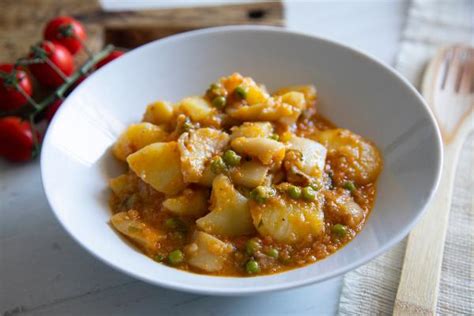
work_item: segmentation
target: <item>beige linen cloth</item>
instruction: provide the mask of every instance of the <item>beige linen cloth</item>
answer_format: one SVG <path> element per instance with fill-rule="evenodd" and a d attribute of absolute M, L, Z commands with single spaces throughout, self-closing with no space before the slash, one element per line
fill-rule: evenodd
<path fill-rule="evenodd" d="M 474 183 L 474 135 L 471 134 L 464 145 L 457 170 L 444 255 L 437 313 L 441 315 L 474 315 L 474 211 L 473 207 Z M 468 43 L 474 47 L 474 0 L 441 0 L 437 1 L 421 0 L 413 0 L 410 6 L 407 22 L 401 41 L 401 48 L 397 58 L 395 68 L 419 88 L 425 66 L 438 47 L 451 43 Z M 406 239 L 388 252 L 356 270 L 345 275 L 339 307 L 339 315 L 391 315 L 399 281 L 406 243 Z"/>

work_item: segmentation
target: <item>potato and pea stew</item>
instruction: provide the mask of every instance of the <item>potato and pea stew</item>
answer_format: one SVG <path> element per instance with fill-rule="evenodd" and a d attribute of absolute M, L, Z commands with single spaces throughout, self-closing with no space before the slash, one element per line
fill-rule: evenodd
<path fill-rule="evenodd" d="M 322 259 L 341 248 L 361 230 L 371 210 L 375 195 L 375 184 L 382 167 L 382 159 L 378 150 L 371 142 L 348 130 L 337 128 L 317 112 L 317 93 L 312 85 L 281 88 L 272 94 L 251 78 L 233 74 L 212 84 L 203 96 L 187 97 L 177 103 L 159 101 L 148 105 L 141 123 L 130 125 L 113 146 L 113 152 L 116 158 L 128 164 L 129 172 L 110 180 L 112 218 L 112 226 L 154 260 L 184 270 L 200 273 L 224 276 L 250 276 L 275 273 L 302 266 Z"/>

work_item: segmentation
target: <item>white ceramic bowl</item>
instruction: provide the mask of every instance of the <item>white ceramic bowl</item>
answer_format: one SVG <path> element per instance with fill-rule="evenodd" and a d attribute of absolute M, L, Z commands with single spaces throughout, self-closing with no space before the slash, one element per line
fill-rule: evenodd
<path fill-rule="evenodd" d="M 51 206 L 58 219 L 71 236 L 87 250 L 111 266 L 146 282 L 179 290 L 218 295 L 238 295 L 284 289 L 321 281 L 349 271 L 382 253 L 406 236 L 416 222 L 437 186 L 442 160 L 441 141 L 434 120 L 422 98 L 409 83 L 389 68 L 364 54 L 331 41 L 291 32 L 278 28 L 245 26 L 214 28 L 191 32 L 156 41 L 134 50 L 95 73 L 75 90 L 66 100 L 54 119 L 44 140 L 41 162 L 44 190 Z M 319 91 L 320 101 L 319 111 L 338 125 L 352 130 L 375 142 L 384 155 L 384 168 L 379 180 L 376 204 L 366 225 L 359 235 L 343 249 L 321 261 L 305 267 L 274 275 L 247 278 L 217 277 L 188 273 L 156 263 L 132 247 L 110 227 L 109 218 L 107 178 L 120 174 L 123 168 L 112 157 L 108 149 L 127 125 L 140 120 L 147 104 L 158 99 L 176 101 L 185 96 L 200 94 L 216 79 L 236 71 L 254 78 L 271 89 L 292 84 L 314 83 Z"/>

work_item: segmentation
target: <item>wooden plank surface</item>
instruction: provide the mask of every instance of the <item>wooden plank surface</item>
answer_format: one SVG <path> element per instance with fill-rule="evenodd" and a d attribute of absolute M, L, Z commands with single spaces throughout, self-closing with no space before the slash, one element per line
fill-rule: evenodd
<path fill-rule="evenodd" d="M 104 26 L 105 38 L 105 42 L 113 44 L 117 46 L 130 48 L 138 46 L 159 38 L 182 32 L 203 28 L 217 26 L 250 24 L 261 25 L 284 26 L 283 4 L 276 0 L 275 2 L 255 3 L 236 5 L 226 5 L 172 9 L 154 10 L 114 13 L 103 13 L 102 22 Z M 89 21 L 93 15 L 89 14 L 83 17 L 85 22 Z"/>
<path fill-rule="evenodd" d="M 249 24 L 284 26 L 283 6 L 280 1 L 234 5 L 225 5 L 189 8 L 115 12 L 104 12 L 96 0 L 67 0 L 63 1 L 49 0 L 2 0 L 0 11 L 0 62 L 12 61 L 27 54 L 30 46 L 42 40 L 42 31 L 48 20 L 59 15 L 70 15 L 81 21 L 85 26 L 88 33 L 88 45 L 94 51 L 99 50 L 105 42 L 121 47 L 132 48 L 156 39 L 182 32 L 207 27 L 226 25 Z"/>

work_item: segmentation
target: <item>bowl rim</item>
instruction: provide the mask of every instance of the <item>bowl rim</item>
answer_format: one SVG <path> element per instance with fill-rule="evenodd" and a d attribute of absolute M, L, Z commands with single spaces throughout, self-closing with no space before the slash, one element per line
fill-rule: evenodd
<path fill-rule="evenodd" d="M 42 186 L 49 205 L 56 218 L 66 232 L 84 249 L 102 262 L 115 269 L 138 280 L 165 288 L 193 293 L 223 296 L 236 296 L 279 291 L 322 282 L 344 274 L 374 259 L 387 251 L 401 241 L 411 230 L 424 214 L 436 191 L 440 181 L 443 162 L 443 148 L 441 135 L 437 123 L 431 110 L 421 95 L 407 79 L 374 56 L 328 38 L 274 26 L 244 25 L 236 26 L 221 26 L 189 31 L 153 41 L 130 51 L 126 54 L 132 54 L 157 44 L 163 45 L 176 41 L 185 40 L 186 38 L 217 33 L 234 32 L 258 32 L 297 36 L 307 40 L 323 42 L 339 49 L 344 49 L 376 65 L 382 70 L 390 74 L 402 82 L 403 84 L 418 101 L 424 109 L 431 124 L 435 128 L 437 146 L 436 147 L 436 171 L 435 180 L 423 205 L 411 222 L 394 237 L 376 251 L 349 264 L 334 270 L 322 276 L 316 275 L 298 281 L 284 281 L 277 285 L 259 285 L 252 288 L 246 288 L 242 289 L 238 287 L 233 288 L 201 287 L 192 286 L 179 282 L 171 282 L 140 275 L 134 271 L 120 265 L 97 253 L 73 234 L 61 219 L 60 212 L 56 211 L 50 200 L 51 193 L 48 187 L 45 172 L 46 166 L 45 155 L 41 154 L 40 162 Z M 50 134 L 57 122 L 54 117 L 45 135 L 41 152 L 48 150 L 50 142 Z M 279 274 L 257 276 L 252 278 L 262 278 L 274 276 Z M 202 275 L 211 281 L 218 276 Z M 75 89 L 71 95 L 78 93 L 82 89 Z M 64 105 L 58 111 L 64 110 Z M 101 68 L 109 67 L 109 64 Z M 67 103 L 68 98 L 63 102 Z M 95 72 L 91 76 L 96 76 Z M 181 273 L 191 273 L 185 271 Z"/>

